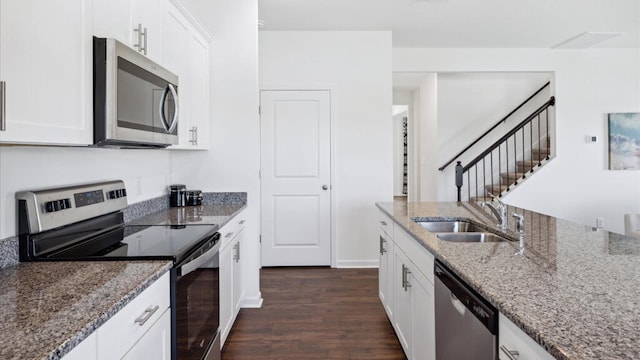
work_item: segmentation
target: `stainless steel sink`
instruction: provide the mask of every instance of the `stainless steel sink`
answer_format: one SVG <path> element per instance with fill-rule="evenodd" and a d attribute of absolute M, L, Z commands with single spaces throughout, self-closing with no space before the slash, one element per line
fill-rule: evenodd
<path fill-rule="evenodd" d="M 474 224 L 468 222 L 462 221 L 441 221 L 443 222 L 435 221 L 417 221 L 417 223 L 427 230 L 431 232 L 438 233 L 450 233 L 479 232 L 483 232 L 487 230 Z"/>
<path fill-rule="evenodd" d="M 456 242 L 496 242 L 509 241 L 508 239 L 491 233 L 470 232 L 462 233 L 455 233 L 451 232 L 449 233 L 441 233 L 435 234 L 438 238 L 445 241 Z"/>

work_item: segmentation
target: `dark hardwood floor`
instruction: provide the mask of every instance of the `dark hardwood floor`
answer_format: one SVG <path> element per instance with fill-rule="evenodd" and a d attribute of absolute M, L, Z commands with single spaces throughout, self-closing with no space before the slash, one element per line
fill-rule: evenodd
<path fill-rule="evenodd" d="M 261 273 L 261 287 L 264 303 L 261 309 L 241 309 L 235 324 L 225 344 L 222 355 L 222 360 L 260 359 L 406 359 L 377 294 L 378 282 L 376 269 L 287 268 L 262 268 Z"/>

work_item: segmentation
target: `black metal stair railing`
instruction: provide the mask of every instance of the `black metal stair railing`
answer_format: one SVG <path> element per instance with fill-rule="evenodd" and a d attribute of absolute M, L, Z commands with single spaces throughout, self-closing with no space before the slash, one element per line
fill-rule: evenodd
<path fill-rule="evenodd" d="M 505 116 L 497 122 L 471 143 L 439 168 L 440 171 L 442 171 L 449 165 L 470 149 L 486 136 L 490 133 L 500 125 L 506 123 L 507 120 L 520 109 L 550 85 L 550 82 L 547 82 Z"/>
<path fill-rule="evenodd" d="M 548 150 L 550 138 L 549 107 L 555 106 L 555 96 L 551 98 L 466 165 L 458 161 L 456 167 L 456 184 L 458 201 L 462 201 L 462 187 L 464 186 L 466 173 L 467 199 L 487 200 L 489 193 L 499 197 L 503 191 L 509 191 L 512 186 L 516 185 L 545 160 L 549 160 L 550 154 Z"/>

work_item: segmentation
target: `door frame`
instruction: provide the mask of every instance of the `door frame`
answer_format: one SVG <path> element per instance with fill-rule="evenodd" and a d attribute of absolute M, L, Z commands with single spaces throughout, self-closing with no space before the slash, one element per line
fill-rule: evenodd
<path fill-rule="evenodd" d="M 262 91 L 329 91 L 330 134 L 329 138 L 330 158 L 330 204 L 329 208 L 330 214 L 330 265 L 332 269 L 337 267 L 336 225 L 336 211 L 335 207 L 336 201 L 336 192 L 339 188 L 336 183 L 335 168 L 335 111 L 337 95 L 336 85 L 324 84 L 260 84 L 258 96 L 260 100 Z M 262 223 L 263 217 L 261 211 L 260 216 L 260 236 L 262 233 Z M 262 208 L 262 195 L 260 190 L 260 208 Z M 262 117 L 260 113 L 259 119 L 261 128 Z M 260 242 L 261 247 L 260 254 L 262 254 L 262 242 Z M 261 148 L 263 139 L 260 136 Z M 260 262 L 260 268 L 262 268 L 262 259 Z M 262 163 L 260 163 L 260 170 L 262 167 Z M 262 184 L 262 177 L 259 182 Z"/>

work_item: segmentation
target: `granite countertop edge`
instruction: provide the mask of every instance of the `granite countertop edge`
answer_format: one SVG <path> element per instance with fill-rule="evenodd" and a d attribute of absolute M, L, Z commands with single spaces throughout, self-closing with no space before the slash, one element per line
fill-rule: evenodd
<path fill-rule="evenodd" d="M 485 291 L 482 284 L 471 278 L 450 259 L 442 255 L 439 250 L 432 246 L 430 241 L 424 241 L 423 237 L 431 237 L 434 242 L 442 241 L 437 239 L 435 235 L 425 230 L 423 233 L 417 234 L 393 214 L 389 212 L 385 205 L 390 205 L 393 203 L 377 202 L 376 207 L 382 211 L 411 236 L 423 247 L 429 251 L 438 260 L 448 267 L 478 293 L 486 299 L 525 333 L 555 358 L 559 360 L 574 360 L 566 354 L 564 350 L 545 335 L 544 330 L 532 326 L 523 319 L 500 299 Z M 487 223 L 494 220 L 487 213 L 487 218 L 481 218 L 469 212 L 468 216 L 424 216 L 406 217 L 409 221 L 414 222 L 414 219 L 426 221 L 466 221 L 489 228 L 491 232 L 514 239 L 514 234 L 508 231 L 502 232 L 492 226 L 496 224 L 489 224 Z"/>
<path fill-rule="evenodd" d="M 114 304 L 102 312 L 100 316 L 87 324 L 81 329 L 79 333 L 64 342 L 51 352 L 47 358 L 49 360 L 59 360 L 92 334 L 101 326 L 105 323 L 157 280 L 171 269 L 173 265 L 169 260 L 166 264 L 152 274 L 123 296 Z"/>

